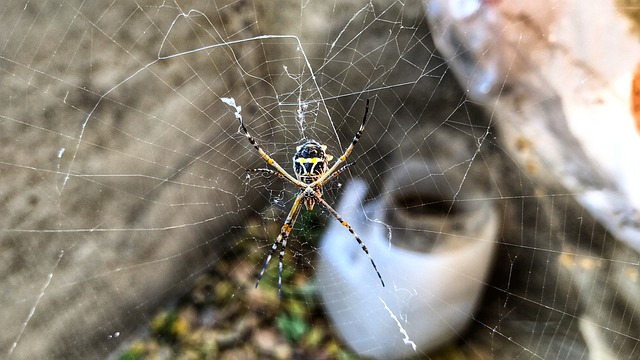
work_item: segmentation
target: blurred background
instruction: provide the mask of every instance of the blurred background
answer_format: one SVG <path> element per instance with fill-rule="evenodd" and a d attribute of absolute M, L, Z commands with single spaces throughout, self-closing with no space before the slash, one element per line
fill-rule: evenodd
<path fill-rule="evenodd" d="M 599 1 L 586 7 L 578 1 L 507 2 L 495 1 L 280 1 L 161 1 L 63 2 L 11 0 L 0 8 L 0 294 L 0 350 L 5 358 L 220 359 L 282 358 L 633 359 L 639 357 L 640 327 L 638 320 L 640 227 L 638 149 L 637 8 L 635 1 Z M 273 259 L 257 290 L 254 283 L 298 190 L 278 177 L 245 171 L 268 166 L 240 131 L 238 115 L 263 149 L 289 172 L 293 153 L 307 139 L 319 140 L 335 158 L 343 153 L 363 120 L 366 99 L 371 99 L 367 127 L 349 159 L 353 164 L 324 188 L 324 199 L 346 217 L 369 248 L 387 283 L 382 289 L 356 240 L 321 207 L 301 213 L 286 247 L 282 299 L 277 297 L 277 261 Z M 487 251 L 461 260 L 456 251 L 478 245 Z M 341 256 L 365 261 L 364 276 Z M 364 331 L 350 330 L 367 319 L 380 321 Z M 231 97 L 240 108 L 232 108 L 221 99 Z M 415 325 L 435 323 L 430 331 Z M 420 266 L 443 260 L 434 267 Z"/>

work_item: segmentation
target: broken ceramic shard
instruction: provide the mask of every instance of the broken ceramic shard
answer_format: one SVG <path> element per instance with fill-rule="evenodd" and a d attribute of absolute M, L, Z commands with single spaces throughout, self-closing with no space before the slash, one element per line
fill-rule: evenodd
<path fill-rule="evenodd" d="M 456 182 L 444 175 L 432 175 L 428 163 L 411 161 L 397 168 L 385 183 L 386 192 L 377 199 L 363 204 L 367 189 L 366 183 L 359 180 L 349 183 L 337 209 L 359 234 L 368 247 L 387 286 L 382 288 L 361 250 L 340 224 L 331 224 L 321 242 L 320 261 L 317 273 L 318 289 L 327 312 L 345 342 L 360 355 L 380 359 L 402 358 L 434 349 L 461 334 L 471 321 L 486 282 L 497 243 L 499 218 L 488 193 L 452 190 L 449 185 Z"/>

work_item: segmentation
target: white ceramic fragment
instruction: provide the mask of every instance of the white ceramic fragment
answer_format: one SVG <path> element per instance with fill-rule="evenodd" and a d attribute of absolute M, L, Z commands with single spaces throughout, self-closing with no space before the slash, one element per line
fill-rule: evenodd
<path fill-rule="evenodd" d="M 457 201 L 449 202 L 455 194 L 440 192 L 447 178 L 430 176 L 426 164 L 409 162 L 403 172 L 410 176 L 387 181 L 386 194 L 371 202 L 362 204 L 368 188 L 364 182 L 357 180 L 347 185 L 337 210 L 352 226 L 367 246 L 387 286 L 382 287 L 367 257 L 348 231 L 336 221 L 332 221 L 321 242 L 320 259 L 317 271 L 317 283 L 324 307 L 344 341 L 358 354 L 378 359 L 395 359 L 427 352 L 461 334 L 472 319 L 474 310 L 482 293 L 492 262 L 499 222 L 497 214 L 490 200 L 458 201 L 466 197 L 481 198 L 476 194 L 458 194 Z M 445 211 L 432 211 L 399 204 L 429 205 L 425 199 L 429 199 Z M 454 204 L 449 212 L 446 204 Z"/>

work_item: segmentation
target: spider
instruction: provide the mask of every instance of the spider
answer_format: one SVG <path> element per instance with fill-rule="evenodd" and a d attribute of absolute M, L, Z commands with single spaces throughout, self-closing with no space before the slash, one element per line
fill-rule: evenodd
<path fill-rule="evenodd" d="M 280 244 L 279 261 L 278 288 L 278 297 L 281 298 L 281 293 L 283 262 L 287 241 L 303 205 L 309 211 L 313 210 L 315 204 L 320 204 L 342 225 L 349 231 L 368 257 L 384 288 L 385 285 L 374 261 L 365 245 L 350 225 L 322 198 L 324 185 L 345 170 L 350 164 L 343 165 L 363 133 L 369 108 L 369 100 L 367 100 L 362 124 L 342 156 L 329 168 L 329 163 L 334 157 L 326 153 L 327 146 L 313 140 L 308 140 L 296 148 L 296 152 L 293 157 L 293 169 L 295 177 L 290 174 L 285 170 L 261 148 L 247 130 L 242 119 L 239 118 L 241 127 L 247 139 L 263 158 L 272 168 L 249 169 L 248 171 L 263 172 L 285 179 L 299 188 L 297 195 L 279 234 L 269 251 L 264 265 L 257 279 L 255 286 L 257 288 L 274 253 Z"/>

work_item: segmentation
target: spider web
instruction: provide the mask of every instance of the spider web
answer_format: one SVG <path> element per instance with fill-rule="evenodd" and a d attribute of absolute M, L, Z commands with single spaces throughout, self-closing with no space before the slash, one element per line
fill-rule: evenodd
<path fill-rule="evenodd" d="M 391 348 L 400 356 L 479 358 L 634 358 L 638 356 L 637 283 L 638 254 L 619 241 L 575 201 L 576 191 L 531 175 L 533 165 L 518 161 L 496 126 L 496 106 L 472 100 L 436 49 L 423 2 L 326 2 L 278 3 L 234 1 L 9 1 L 0 8 L 0 137 L 0 186 L 3 221 L 0 227 L 1 321 L 0 349 L 7 358 L 142 358 L 148 355 L 209 357 L 289 357 L 388 356 Z M 303 210 L 288 241 L 282 299 L 277 298 L 277 255 L 256 290 L 255 280 L 298 190 L 281 178 L 245 171 L 268 166 L 240 131 L 239 115 L 262 149 L 290 172 L 292 156 L 305 139 L 319 140 L 335 158 L 344 152 L 361 123 L 367 98 L 372 103 L 365 132 L 347 162 L 354 164 L 324 187 L 324 199 L 346 218 L 368 247 L 387 286 L 382 288 L 367 258 L 348 231 L 318 204 L 312 213 Z M 506 82 L 516 72 L 513 61 L 500 76 Z M 495 95 L 498 100 L 510 90 L 502 86 Z M 526 150 L 532 143 L 522 140 L 517 147 Z"/>

